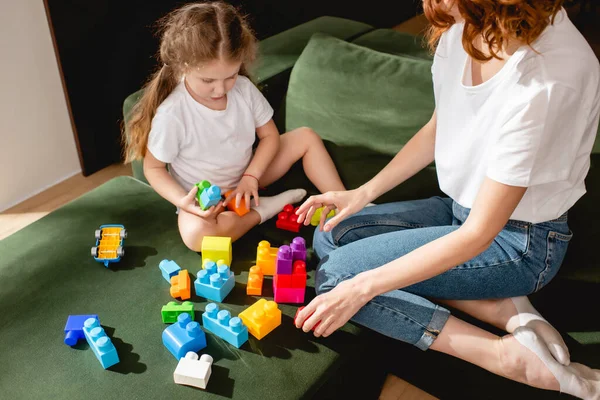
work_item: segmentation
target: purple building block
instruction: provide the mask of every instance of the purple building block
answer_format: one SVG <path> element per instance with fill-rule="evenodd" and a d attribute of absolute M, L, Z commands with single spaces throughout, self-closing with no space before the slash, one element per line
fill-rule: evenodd
<path fill-rule="evenodd" d="M 292 251 L 290 246 L 284 245 L 279 248 L 276 263 L 276 274 L 292 274 L 292 264 L 293 266 Z"/>
<path fill-rule="evenodd" d="M 64 331 L 65 333 L 64 343 L 70 346 L 75 346 L 80 339 L 85 339 L 84 330 L 83 332 L 84 322 L 89 318 L 94 318 L 99 320 L 97 315 L 69 315 L 66 324 Z"/>
<path fill-rule="evenodd" d="M 306 261 L 306 242 L 304 238 L 300 237 L 295 237 L 290 245 L 290 247 L 292 251 L 292 260 L 294 261 L 299 260 Z"/>

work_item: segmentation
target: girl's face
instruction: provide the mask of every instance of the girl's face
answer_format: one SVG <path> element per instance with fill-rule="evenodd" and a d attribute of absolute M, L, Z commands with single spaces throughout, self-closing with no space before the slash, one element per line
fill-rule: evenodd
<path fill-rule="evenodd" d="M 218 59 L 212 61 L 203 63 L 197 68 L 192 68 L 186 72 L 185 80 L 188 88 L 192 93 L 193 97 L 201 101 L 207 105 L 216 104 L 224 99 L 225 95 L 231 90 L 235 83 L 241 66 L 241 62 L 234 62 Z"/>

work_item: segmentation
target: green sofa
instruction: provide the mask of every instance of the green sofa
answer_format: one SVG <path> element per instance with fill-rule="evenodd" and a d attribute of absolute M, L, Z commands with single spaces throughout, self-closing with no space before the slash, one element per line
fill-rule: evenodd
<path fill-rule="evenodd" d="M 171 377 L 177 363 L 160 341 L 163 325 L 158 314 L 161 306 L 171 300 L 157 263 L 170 258 L 194 275 L 200 269 L 200 255 L 185 248 L 177 231 L 174 207 L 155 193 L 146 183 L 140 162 L 133 163 L 134 178 L 117 177 L 0 242 L 0 392 L 2 398 L 190 398 L 199 396 L 209 399 L 377 398 L 386 372 L 391 372 L 439 398 L 557 398 L 561 396 L 520 385 L 443 354 L 424 352 L 350 323 L 330 337 L 317 339 L 292 327 L 295 305 L 280 305 L 284 315 L 282 325 L 261 341 L 252 338 L 238 350 L 209 334 L 207 352 L 214 357 L 213 375 L 206 391 L 175 385 Z M 311 126 L 323 137 L 346 186 L 354 189 L 377 173 L 428 118 L 433 109 L 430 71 L 431 57 L 421 46 L 420 38 L 339 18 L 321 17 L 260 42 L 261 61 L 254 72 L 255 81 L 277 112 L 275 118 L 281 132 L 301 126 Z M 587 181 L 588 193 L 573 208 L 569 217 L 574 236 L 565 264 L 554 281 L 531 300 L 560 331 L 571 348 L 572 359 L 600 368 L 600 323 L 593 305 L 598 304 L 599 260 L 592 251 L 600 233 L 594 222 L 599 220 L 600 184 L 599 155 L 594 153 Z M 273 219 L 254 229 L 233 245 L 233 270 L 236 274 L 236 286 L 222 306 L 236 314 L 256 300 L 245 294 L 246 273 L 255 260 L 257 242 L 266 239 L 276 246 L 287 243 L 297 234 L 276 229 Z M 68 314 L 97 314 L 116 346 L 122 362 L 104 372 L 84 342 L 72 349 L 62 343 L 62 330 Z M 123 261 L 108 268 L 90 258 L 89 249 L 94 243 L 93 231 L 104 223 L 122 223 L 128 230 Z M 412 179 L 378 199 L 377 203 L 440 195 L 433 164 Z M 265 195 L 298 186 L 317 192 L 304 175 L 300 165 L 295 165 L 286 177 L 267 189 Z M 313 279 L 316 259 L 309 250 L 308 301 L 314 296 Z M 141 95 L 137 91 L 124 101 L 124 118 Z M 299 233 L 311 244 L 313 227 L 304 227 Z M 206 303 L 203 298 L 191 297 L 199 312 Z M 267 279 L 264 286 L 265 297 L 273 296 Z"/>

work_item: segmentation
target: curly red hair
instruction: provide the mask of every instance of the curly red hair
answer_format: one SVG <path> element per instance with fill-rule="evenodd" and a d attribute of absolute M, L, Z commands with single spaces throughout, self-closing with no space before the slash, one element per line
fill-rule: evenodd
<path fill-rule="evenodd" d="M 466 52 L 473 58 L 480 61 L 488 61 L 493 58 L 501 58 L 496 54 L 510 40 L 518 40 L 530 46 L 540 35 L 549 24 L 553 23 L 554 18 L 561 8 L 565 0 L 452 0 L 464 20 L 464 28 L 462 42 Z M 442 34 L 446 31 L 456 22 L 453 16 L 448 13 L 444 0 L 423 0 L 424 13 L 431 25 L 426 36 L 430 48 L 434 50 Z M 481 35 L 489 50 L 488 56 L 474 46 L 474 40 Z"/>

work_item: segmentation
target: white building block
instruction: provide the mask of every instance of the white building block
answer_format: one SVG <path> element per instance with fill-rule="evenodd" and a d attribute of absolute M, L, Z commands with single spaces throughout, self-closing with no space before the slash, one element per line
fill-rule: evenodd
<path fill-rule="evenodd" d="M 177 367 L 174 373 L 174 382 L 177 384 L 192 386 L 205 389 L 208 383 L 212 371 L 211 367 L 214 359 L 208 354 L 203 354 L 198 360 L 198 354 L 194 352 L 188 352 L 185 357 L 180 359 Z"/>

